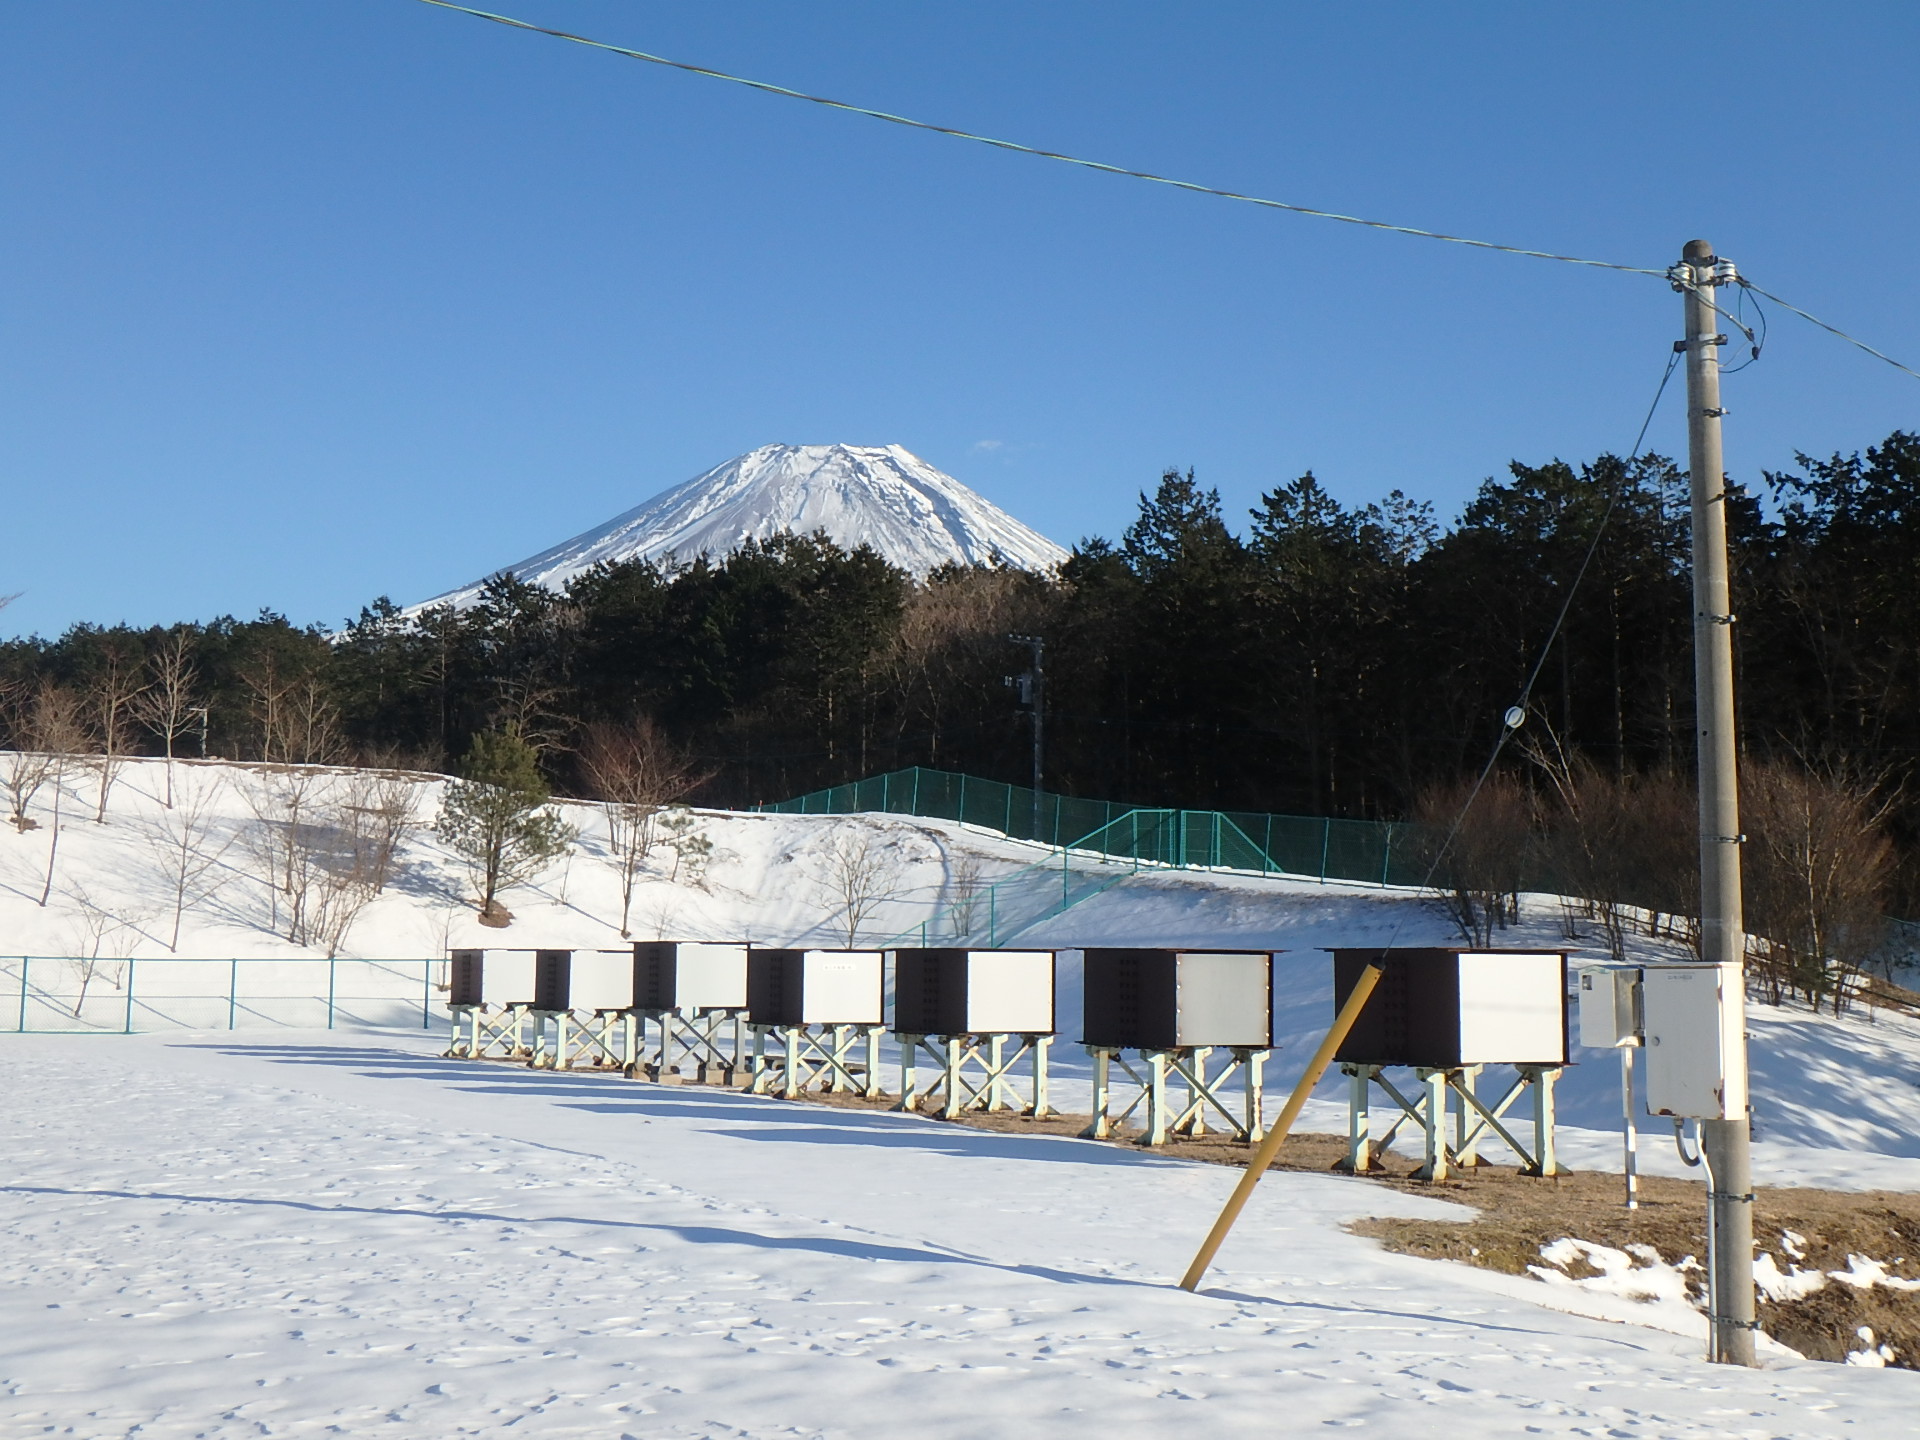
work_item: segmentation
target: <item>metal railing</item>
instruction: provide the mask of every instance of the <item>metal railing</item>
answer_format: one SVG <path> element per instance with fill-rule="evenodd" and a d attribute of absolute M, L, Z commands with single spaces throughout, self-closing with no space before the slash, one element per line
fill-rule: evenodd
<path fill-rule="evenodd" d="M 173 957 L 137 958 L 0 956 L 0 1033 L 126 1034 L 168 1029 L 227 1030 L 258 1027 L 335 1028 L 344 1024 L 431 1028 L 444 991 L 446 962 L 430 959 L 189 958 Z"/>

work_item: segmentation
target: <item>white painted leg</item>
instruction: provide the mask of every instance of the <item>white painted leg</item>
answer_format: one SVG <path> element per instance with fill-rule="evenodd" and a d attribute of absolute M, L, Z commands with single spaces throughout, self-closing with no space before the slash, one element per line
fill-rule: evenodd
<path fill-rule="evenodd" d="M 1416 1178 L 1438 1181 L 1448 1178 L 1447 1122 L 1448 1098 L 1447 1074 L 1445 1070 L 1422 1070 L 1415 1071 L 1424 1093 L 1421 1105 L 1425 1148 L 1424 1163 Z"/>
<path fill-rule="evenodd" d="M 1109 1122 L 1111 1052 L 1105 1049 L 1088 1047 L 1093 1069 L 1091 1112 L 1088 1125 L 1081 1134 L 1086 1138 L 1107 1139 L 1111 1133 Z"/>
<path fill-rule="evenodd" d="M 1478 1153 L 1479 1142 L 1484 1132 L 1480 1117 L 1466 1097 L 1471 1096 L 1477 1099 L 1479 1095 L 1478 1079 L 1481 1071 L 1480 1065 L 1462 1067 L 1457 1076 L 1458 1139 L 1455 1149 L 1456 1163 L 1463 1168 L 1478 1167 L 1482 1162 Z"/>
<path fill-rule="evenodd" d="M 798 1073 L 801 1061 L 801 1048 L 797 1028 L 789 1026 L 783 1030 L 784 1048 L 784 1072 L 782 1084 L 782 1096 L 790 1100 L 797 1098 L 800 1088 Z"/>
<path fill-rule="evenodd" d="M 1533 1093 L 1535 1165 L 1522 1173 L 1549 1177 L 1567 1173 L 1557 1163 L 1555 1140 L 1556 1119 L 1554 1087 L 1560 1070 L 1548 1067 L 1529 1067 Z"/>
<path fill-rule="evenodd" d="M 1245 1052 L 1243 1080 L 1245 1085 L 1245 1121 L 1246 1137 L 1249 1143 L 1257 1143 L 1264 1138 L 1263 1090 L 1265 1050 L 1253 1049 Z"/>
<path fill-rule="evenodd" d="M 991 1077 L 988 1086 L 986 1110 L 993 1112 L 1009 1108 L 1005 1082 L 1003 1076 L 1005 1035 L 995 1034 L 988 1038 L 987 1061 Z"/>
<path fill-rule="evenodd" d="M 1031 1049 L 1033 1107 L 1028 1113 L 1037 1118 L 1044 1118 L 1052 1113 L 1048 1088 L 1049 1074 L 1049 1052 L 1054 1037 L 1048 1035 L 1037 1035 L 1029 1037 Z"/>
<path fill-rule="evenodd" d="M 1166 1088 L 1166 1052 L 1155 1051 L 1147 1053 L 1144 1057 L 1148 1072 L 1147 1087 L 1147 1132 L 1142 1142 L 1149 1146 L 1165 1145 L 1169 1135 Z"/>
<path fill-rule="evenodd" d="M 900 1096 L 894 1110 L 913 1112 L 918 1110 L 916 1062 L 920 1036 L 901 1034 L 896 1036 L 900 1046 Z"/>
<path fill-rule="evenodd" d="M 1208 1063 L 1211 1051 L 1210 1047 L 1201 1047 L 1191 1050 L 1191 1074 L 1187 1094 L 1191 1118 L 1186 1128 L 1188 1133 L 1195 1138 L 1202 1138 L 1207 1132 L 1206 1099 L 1209 1088 Z"/>
<path fill-rule="evenodd" d="M 1635 1210 L 1638 1206 L 1637 1119 L 1635 1107 L 1635 1046 L 1628 1045 L 1620 1047 L 1624 1122 L 1623 1132 L 1626 1209 Z"/>

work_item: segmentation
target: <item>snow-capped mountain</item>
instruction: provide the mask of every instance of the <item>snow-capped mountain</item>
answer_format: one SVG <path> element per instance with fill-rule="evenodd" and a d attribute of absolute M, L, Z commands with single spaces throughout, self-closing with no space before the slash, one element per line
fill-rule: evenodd
<path fill-rule="evenodd" d="M 750 539 L 765 540 L 785 531 L 804 535 L 821 530 L 842 547 L 868 543 L 893 564 L 921 576 L 944 563 L 998 563 L 1031 570 L 1049 570 L 1067 558 L 1067 552 L 947 474 L 899 446 L 801 445 L 772 444 L 760 447 L 665 492 L 598 527 L 506 568 L 522 581 L 557 588 L 598 562 L 637 559 L 690 561 L 701 555 L 724 556 Z M 474 582 L 425 603 L 461 607 L 476 598 L 483 582 Z"/>

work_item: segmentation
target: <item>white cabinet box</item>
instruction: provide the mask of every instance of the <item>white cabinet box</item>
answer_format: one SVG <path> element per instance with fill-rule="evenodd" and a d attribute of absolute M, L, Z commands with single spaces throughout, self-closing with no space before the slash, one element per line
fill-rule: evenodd
<path fill-rule="evenodd" d="M 878 950 L 781 949 L 752 948 L 748 957 L 747 1006 L 751 1023 L 762 1025 L 880 1025 L 883 1020 L 884 988 L 884 955 Z"/>
<path fill-rule="evenodd" d="M 691 1014 L 720 1009 L 741 1009 L 747 1006 L 748 945 L 710 942 L 639 942 L 634 945 L 632 955 L 633 982 L 638 1008 Z"/>
<path fill-rule="evenodd" d="M 1728 1060 L 1738 1056 L 1745 1024 L 1742 970 L 1738 964 L 1720 965 L 1700 963 L 1644 967 L 1641 984 L 1647 1075 L 1647 1109 L 1655 1115 L 1710 1119 L 1737 1119 L 1746 1116 L 1748 1105 L 1744 1064 L 1736 1064 L 1730 1076 Z"/>
<path fill-rule="evenodd" d="M 893 1028 L 900 1033 L 930 1035 L 1052 1034 L 1055 1030 L 1055 952 L 1048 950 L 974 950 L 939 948 L 894 951 L 895 998 Z"/>
<path fill-rule="evenodd" d="M 1100 1048 L 1162 1050 L 1205 1046 L 1267 1048 L 1271 1043 L 1272 952 L 1095 948 L 1084 951 L 1083 1043 Z"/>
<path fill-rule="evenodd" d="M 496 1008 L 518 1005 L 531 1005 L 535 999 L 536 953 L 529 950 L 456 950 L 451 953 L 451 976 L 449 1004 L 453 1006 L 485 1005 Z"/>
<path fill-rule="evenodd" d="M 1344 1063 L 1450 1069 L 1486 1063 L 1558 1067 L 1568 1062 L 1565 952 L 1419 948 L 1335 949 L 1334 1013 L 1338 1012 L 1368 964 L 1383 960 L 1384 974 L 1335 1057 Z"/>

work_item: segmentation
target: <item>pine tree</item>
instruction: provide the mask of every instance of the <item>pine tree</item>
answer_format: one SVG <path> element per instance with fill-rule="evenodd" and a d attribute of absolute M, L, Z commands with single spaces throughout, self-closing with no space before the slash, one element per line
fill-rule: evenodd
<path fill-rule="evenodd" d="M 512 918 L 496 898 L 504 890 L 527 883 L 571 845 L 578 833 L 547 805 L 551 795 L 531 746 L 513 733 L 483 732 L 476 734 L 461 768 L 463 778 L 449 781 L 436 831 L 468 863 L 484 924 L 506 925 Z"/>

